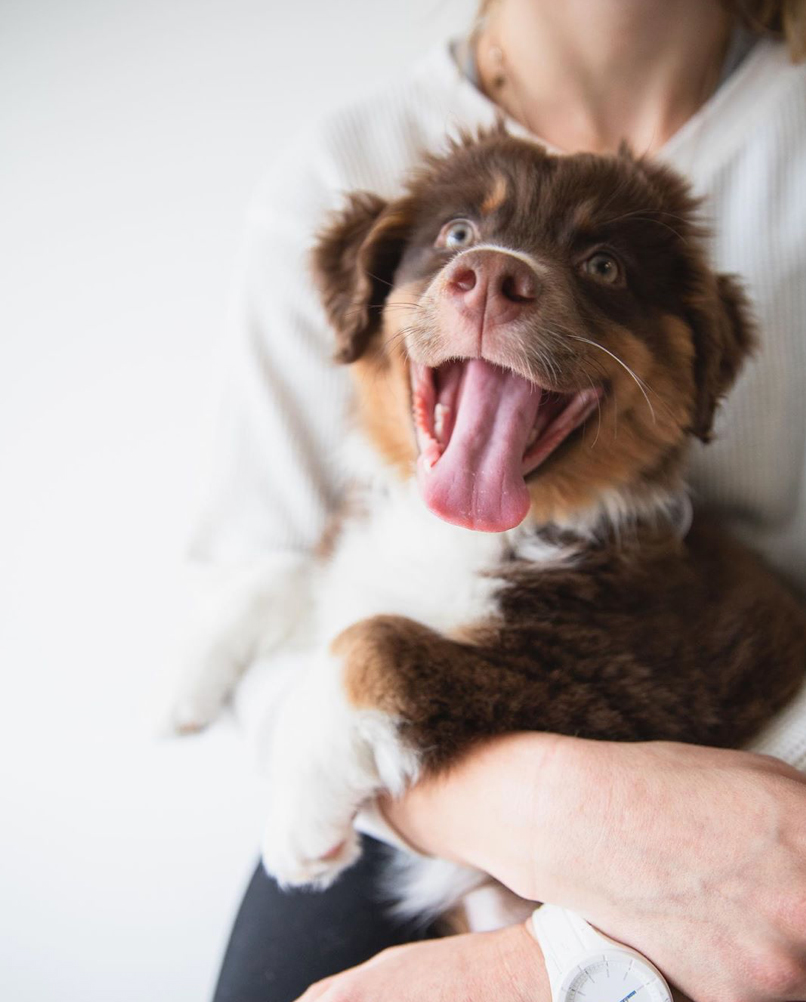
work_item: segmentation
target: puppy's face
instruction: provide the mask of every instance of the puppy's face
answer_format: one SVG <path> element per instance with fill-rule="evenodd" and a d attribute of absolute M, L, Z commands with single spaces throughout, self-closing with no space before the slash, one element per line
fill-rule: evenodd
<path fill-rule="evenodd" d="M 447 156 L 429 159 L 401 199 L 392 203 L 358 194 L 319 241 L 314 264 L 343 361 L 352 362 L 357 381 L 359 418 L 384 456 L 407 476 L 416 473 L 426 505 L 441 518 L 474 529 L 499 532 L 519 524 L 531 508 L 538 520 L 562 522 L 597 503 L 605 492 L 629 490 L 633 496 L 667 486 L 678 469 L 688 432 L 707 439 L 717 402 L 731 383 L 752 340 L 742 292 L 727 278 L 715 276 L 706 266 L 692 214 L 696 206 L 685 184 L 669 170 L 624 156 L 549 156 L 540 147 L 497 132 L 457 143 Z"/>

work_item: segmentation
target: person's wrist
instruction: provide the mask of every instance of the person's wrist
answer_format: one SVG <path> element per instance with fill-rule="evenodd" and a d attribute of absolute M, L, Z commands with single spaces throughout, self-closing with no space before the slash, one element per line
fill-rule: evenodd
<path fill-rule="evenodd" d="M 546 966 L 540 946 L 528 927 L 528 923 L 520 923 L 493 934 L 499 938 L 499 958 L 498 969 L 509 982 L 507 996 L 528 1002 L 551 1002 L 551 993 Z"/>
<path fill-rule="evenodd" d="M 436 855 L 484 870 L 524 897 L 537 898 L 535 854 L 542 854 L 541 839 L 555 837 L 552 827 L 541 822 L 543 812 L 556 813 L 550 799 L 562 795 L 563 784 L 553 777 L 565 771 L 562 764 L 567 748 L 578 740 L 541 733 L 520 733 L 495 738 L 474 748 L 447 773 L 423 781 L 401 799 L 381 798 L 378 805 L 385 819 L 404 840 L 426 854 Z"/>
<path fill-rule="evenodd" d="M 579 882 L 575 879 L 582 861 L 594 851 L 594 842 L 600 829 L 598 808 L 602 793 L 608 786 L 602 782 L 602 772 L 606 751 L 605 743 L 573 738 L 557 739 L 551 754 L 543 757 L 535 781 L 535 802 L 530 829 L 531 842 L 524 849 L 525 858 L 528 862 L 527 883 L 518 893 L 533 900 L 548 901 L 568 907 L 582 905 L 576 900 Z"/>
<path fill-rule="evenodd" d="M 612 904 L 613 889 L 619 885 L 618 873 L 612 872 L 622 857 L 619 841 L 619 823 L 629 816 L 631 825 L 640 827 L 647 819 L 644 801 L 635 797 L 635 759 L 637 755 L 645 771 L 652 767 L 640 745 L 575 738 L 562 740 L 554 755 L 543 763 L 539 778 L 539 805 L 534 814 L 533 839 L 530 855 L 532 868 L 529 898 L 548 901 L 579 912 L 592 920 L 602 917 Z"/>
<path fill-rule="evenodd" d="M 532 900 L 544 900 L 548 887 L 549 868 L 546 864 L 552 852 L 558 829 L 547 820 L 553 816 L 562 817 L 563 785 L 558 779 L 565 771 L 564 763 L 577 739 L 542 733 L 524 733 L 508 736 L 489 746 L 487 757 L 479 762 L 483 796 L 474 801 L 478 824 L 473 858 L 468 861 L 494 876 L 522 897 Z"/>

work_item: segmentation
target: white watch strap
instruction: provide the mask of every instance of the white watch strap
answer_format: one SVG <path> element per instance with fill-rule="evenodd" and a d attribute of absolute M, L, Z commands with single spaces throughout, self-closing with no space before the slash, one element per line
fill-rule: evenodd
<path fill-rule="evenodd" d="M 553 996 L 555 1000 L 562 979 L 570 967 L 581 957 L 605 948 L 620 945 L 597 931 L 585 920 L 573 912 L 555 905 L 545 904 L 535 910 L 531 919 L 533 932 L 542 950 Z"/>
<path fill-rule="evenodd" d="M 535 910 L 531 919 L 532 931 L 543 953 L 554 1002 L 566 1002 L 558 997 L 564 980 L 572 968 L 597 954 L 627 954 L 657 978 L 659 986 L 664 990 L 667 1002 L 672 1000 L 671 992 L 663 976 L 649 960 L 633 949 L 612 939 L 594 928 L 580 916 L 569 910 L 552 905 L 544 905 Z"/>

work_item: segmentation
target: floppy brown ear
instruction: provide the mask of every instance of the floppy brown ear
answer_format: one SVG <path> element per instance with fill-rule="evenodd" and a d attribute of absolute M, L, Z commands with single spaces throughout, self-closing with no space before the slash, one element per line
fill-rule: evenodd
<path fill-rule="evenodd" d="M 691 299 L 687 317 L 694 336 L 694 373 L 696 396 L 690 431 L 706 443 L 710 440 L 716 409 L 736 378 L 744 362 L 756 345 L 755 325 L 749 303 L 741 283 L 735 276 L 713 274 L 702 259 L 696 260 L 690 275 L 691 285 L 695 292 Z M 618 157 L 631 162 L 648 184 L 658 203 L 643 210 L 646 217 L 656 215 L 659 222 L 684 243 L 697 244 L 706 237 L 707 231 L 698 218 L 700 199 L 695 196 L 688 181 L 676 171 L 645 156 L 636 157 L 623 141 L 618 150 Z"/>
<path fill-rule="evenodd" d="M 689 319 L 694 335 L 695 359 L 694 368 L 696 399 L 691 431 L 704 442 L 710 441 L 714 416 L 719 403 L 734 382 L 745 360 L 752 352 L 756 345 L 755 325 L 747 297 L 738 279 L 729 275 L 715 275 L 706 295 L 690 313 Z"/>
<path fill-rule="evenodd" d="M 408 216 L 403 202 L 390 204 L 376 195 L 363 192 L 349 195 L 347 203 L 331 224 L 320 234 L 312 256 L 314 273 L 328 318 L 337 337 L 336 360 L 345 363 L 355 361 L 364 351 L 370 339 L 380 325 L 383 304 L 391 288 L 395 271 L 400 260 L 409 226 Z"/>

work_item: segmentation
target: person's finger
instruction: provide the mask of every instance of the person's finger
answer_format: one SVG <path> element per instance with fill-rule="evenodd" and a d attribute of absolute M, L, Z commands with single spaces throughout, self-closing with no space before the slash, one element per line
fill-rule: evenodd
<path fill-rule="evenodd" d="M 337 976 L 332 976 L 317 982 L 310 986 L 303 995 L 298 998 L 295 1002 L 315 1002 L 323 997 L 325 993 L 333 984 Z"/>

